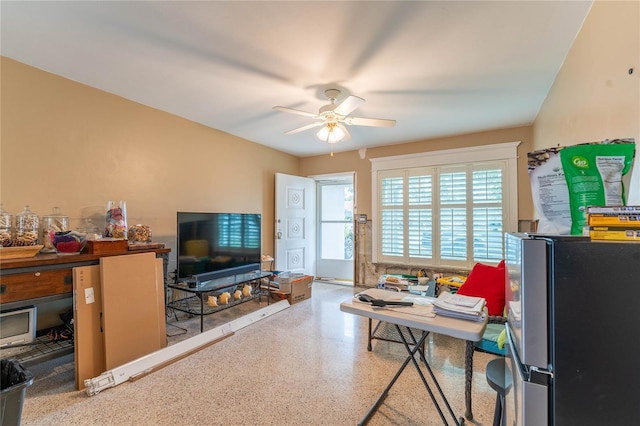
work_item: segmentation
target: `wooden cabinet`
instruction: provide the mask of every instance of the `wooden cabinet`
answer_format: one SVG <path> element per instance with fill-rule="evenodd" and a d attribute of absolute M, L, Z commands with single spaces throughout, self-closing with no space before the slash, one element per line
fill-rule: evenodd
<path fill-rule="evenodd" d="M 22 304 L 27 304 L 34 299 L 49 298 L 72 297 L 73 291 L 73 280 L 72 271 L 74 267 L 98 265 L 102 257 L 140 253 L 145 251 L 126 251 L 103 254 L 84 254 L 68 256 L 59 256 L 55 254 L 40 254 L 29 258 L 7 259 L 0 259 L 0 304 L 4 307 L 11 307 Z M 165 276 L 169 249 L 153 249 L 148 251 L 155 252 L 157 257 L 163 257 L 165 266 Z"/>
<path fill-rule="evenodd" d="M 59 321 L 57 309 L 62 305 L 71 307 L 74 290 L 74 281 L 73 274 L 74 268 L 85 267 L 94 267 L 99 268 L 103 260 L 115 256 L 134 259 L 132 255 L 153 252 L 156 258 L 162 258 L 162 263 L 157 259 L 152 263 L 153 269 L 149 275 L 153 276 L 153 306 L 158 306 L 158 312 L 150 315 L 151 319 L 164 326 L 164 297 L 163 282 L 167 284 L 167 270 L 169 249 L 162 248 L 97 254 L 86 254 L 63 256 L 55 254 L 39 254 L 31 258 L 0 259 L 0 308 L 4 310 L 35 304 L 38 308 L 38 344 L 31 350 L 16 355 L 26 366 L 74 351 L 74 345 L 55 345 L 47 340 L 46 332 L 53 321 Z M 91 332 L 101 341 L 101 324 Z M 162 344 L 159 337 L 166 338 L 163 330 L 157 339 Z M 76 320 L 76 333 L 82 327 Z M 102 311 L 98 309 L 99 320 Z M 92 326 L 90 322 L 82 325 Z M 155 277 L 161 277 L 158 282 Z"/>
<path fill-rule="evenodd" d="M 35 268 L 35 270 L 27 272 L 10 275 L 1 274 L 0 283 L 0 304 L 19 301 L 23 300 L 71 293 L 73 289 L 73 280 L 71 267 L 57 270 L 51 270 Z"/>

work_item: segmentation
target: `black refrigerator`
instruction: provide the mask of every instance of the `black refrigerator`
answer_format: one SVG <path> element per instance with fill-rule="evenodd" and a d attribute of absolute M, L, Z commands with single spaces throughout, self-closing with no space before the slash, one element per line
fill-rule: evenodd
<path fill-rule="evenodd" d="M 640 425 L 640 242 L 591 241 L 588 237 L 572 236 L 553 236 L 507 233 L 505 239 L 507 318 L 507 367 L 513 383 L 506 396 L 507 425 L 530 426 L 553 425 L 563 426 L 572 425 Z"/>

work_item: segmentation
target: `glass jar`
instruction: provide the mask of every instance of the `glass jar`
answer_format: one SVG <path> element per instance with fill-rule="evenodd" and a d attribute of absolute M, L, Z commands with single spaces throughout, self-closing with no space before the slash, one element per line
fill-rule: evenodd
<path fill-rule="evenodd" d="M 55 251 L 55 248 L 51 239 L 51 233 L 69 231 L 69 219 L 67 216 L 60 214 L 60 207 L 53 207 L 51 215 L 45 216 L 42 217 L 42 242 L 44 246 L 43 251 Z"/>
<path fill-rule="evenodd" d="M 93 224 L 91 218 L 86 218 L 83 224 L 78 227 L 78 232 L 86 234 L 86 239 L 89 241 L 99 240 L 102 236 L 97 226 Z"/>
<path fill-rule="evenodd" d="M 152 243 L 152 232 L 149 226 L 145 225 L 137 224 L 129 227 L 128 234 L 128 240 L 130 244 Z"/>
<path fill-rule="evenodd" d="M 37 245 L 39 232 L 39 216 L 30 210 L 28 204 L 21 213 L 16 215 L 16 236 L 14 245 L 19 246 L 30 246 Z"/>
<path fill-rule="evenodd" d="M 107 206 L 107 210 L 105 218 L 106 223 L 105 228 L 104 237 L 119 239 L 127 239 L 126 201 L 108 201 Z"/>
<path fill-rule="evenodd" d="M 0 204 L 0 246 L 5 247 L 10 247 L 12 244 L 13 220 L 12 215 L 3 209 L 2 204 Z"/>

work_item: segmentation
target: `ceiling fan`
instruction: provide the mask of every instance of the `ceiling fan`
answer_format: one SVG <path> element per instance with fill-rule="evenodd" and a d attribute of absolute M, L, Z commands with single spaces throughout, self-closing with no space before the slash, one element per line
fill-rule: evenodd
<path fill-rule="evenodd" d="M 293 134 L 313 128 L 323 126 L 316 134 L 320 140 L 333 144 L 345 139 L 350 139 L 350 135 L 345 125 L 367 126 L 378 127 L 392 127 L 396 125 L 396 120 L 385 119 L 354 117 L 348 115 L 366 101 L 359 97 L 351 95 L 338 104 L 335 102 L 341 93 L 339 89 L 328 89 L 324 92 L 330 103 L 321 107 L 317 113 L 313 113 L 282 106 L 274 106 L 273 109 L 280 111 L 301 115 L 312 118 L 314 122 L 287 132 L 284 134 Z"/>

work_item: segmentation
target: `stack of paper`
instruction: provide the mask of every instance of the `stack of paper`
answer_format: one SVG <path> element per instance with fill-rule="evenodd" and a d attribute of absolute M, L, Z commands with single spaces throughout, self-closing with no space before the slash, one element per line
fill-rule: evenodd
<path fill-rule="evenodd" d="M 485 299 L 480 297 L 474 297 L 443 292 L 439 296 L 436 300 L 433 301 L 434 312 L 438 315 L 470 320 L 479 321 L 484 320 L 485 314 L 484 308 L 485 304 Z"/>

